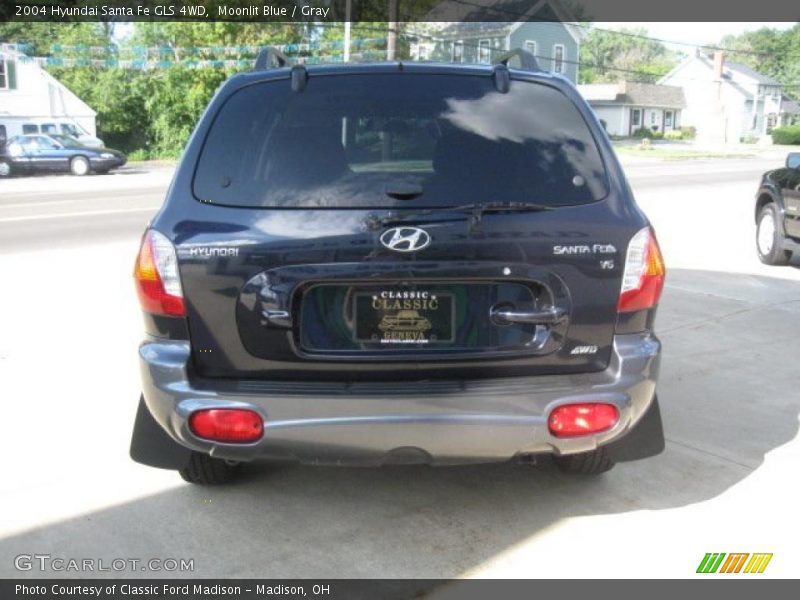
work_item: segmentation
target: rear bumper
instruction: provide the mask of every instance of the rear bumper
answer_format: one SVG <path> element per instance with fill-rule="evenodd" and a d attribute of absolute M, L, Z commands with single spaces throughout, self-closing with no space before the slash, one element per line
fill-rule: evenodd
<path fill-rule="evenodd" d="M 297 460 L 310 463 L 376 465 L 388 462 L 426 462 L 434 464 L 503 461 L 518 455 L 543 453 L 566 454 L 584 452 L 622 439 L 641 420 L 653 403 L 660 359 L 660 342 L 653 335 L 616 335 L 611 361 L 605 371 L 585 374 L 457 381 L 436 381 L 397 383 L 313 383 L 254 381 L 236 382 L 192 382 L 187 371 L 191 351 L 189 342 L 151 339 L 142 343 L 139 350 L 144 398 L 149 412 L 170 437 L 184 447 L 229 460 L 249 461 L 261 458 Z M 254 444 L 224 444 L 199 439 L 188 429 L 188 417 L 193 411 L 212 408 L 246 408 L 260 413 L 265 421 L 263 438 Z M 620 420 L 613 429 L 593 436 L 559 440 L 548 433 L 547 416 L 557 405 L 588 401 L 614 403 L 620 411 Z"/>

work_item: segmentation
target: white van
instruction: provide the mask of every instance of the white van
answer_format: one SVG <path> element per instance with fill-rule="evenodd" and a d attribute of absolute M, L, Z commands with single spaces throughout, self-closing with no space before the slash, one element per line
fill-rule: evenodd
<path fill-rule="evenodd" d="M 4 131 L 6 140 L 18 135 L 39 134 L 57 134 L 68 135 L 76 139 L 82 144 L 89 147 L 104 147 L 104 142 L 86 131 L 80 124 L 69 118 L 35 117 L 8 117 L 0 116 L 0 125 Z"/>

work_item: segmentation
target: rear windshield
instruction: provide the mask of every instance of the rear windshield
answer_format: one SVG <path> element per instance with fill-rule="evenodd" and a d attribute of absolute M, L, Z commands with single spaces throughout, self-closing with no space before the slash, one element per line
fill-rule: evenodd
<path fill-rule="evenodd" d="M 201 201 L 224 205 L 258 207 L 361 208 L 444 207 L 487 202 L 526 202 L 558 206 L 596 202 L 607 194 L 606 174 L 596 144 L 582 116 L 566 95 L 546 85 L 513 80 L 509 93 L 498 93 L 490 76 L 398 74 L 311 76 L 303 93 L 292 92 L 286 80 L 251 85 L 234 93 L 221 108 L 206 138 L 194 179 L 194 194 Z"/>

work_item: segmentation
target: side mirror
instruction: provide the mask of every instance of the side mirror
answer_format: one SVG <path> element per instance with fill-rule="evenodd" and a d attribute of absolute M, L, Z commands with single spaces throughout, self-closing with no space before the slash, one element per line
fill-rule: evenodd
<path fill-rule="evenodd" d="M 800 152 L 792 152 L 787 155 L 786 162 L 786 167 L 790 169 L 800 169 Z"/>

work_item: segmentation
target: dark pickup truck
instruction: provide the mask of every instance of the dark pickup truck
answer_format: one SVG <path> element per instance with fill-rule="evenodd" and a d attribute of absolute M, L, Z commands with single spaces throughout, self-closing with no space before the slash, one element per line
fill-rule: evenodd
<path fill-rule="evenodd" d="M 785 265 L 789 263 L 794 253 L 800 252 L 800 151 L 788 154 L 784 167 L 770 171 L 764 174 L 758 191 L 755 209 L 756 228 L 756 245 L 758 256 L 763 263 L 770 265 Z"/>

